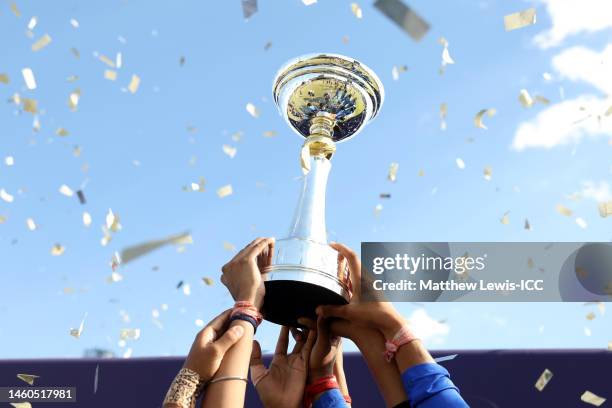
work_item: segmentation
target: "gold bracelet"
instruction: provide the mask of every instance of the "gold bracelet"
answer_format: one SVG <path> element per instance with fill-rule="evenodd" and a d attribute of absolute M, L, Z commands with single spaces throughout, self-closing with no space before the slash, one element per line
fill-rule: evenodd
<path fill-rule="evenodd" d="M 176 376 L 171 384 L 164 400 L 163 405 L 168 404 L 175 404 L 182 408 L 194 408 L 197 400 L 203 388 L 205 382 L 200 377 L 198 373 L 188 368 L 182 368 Z"/>

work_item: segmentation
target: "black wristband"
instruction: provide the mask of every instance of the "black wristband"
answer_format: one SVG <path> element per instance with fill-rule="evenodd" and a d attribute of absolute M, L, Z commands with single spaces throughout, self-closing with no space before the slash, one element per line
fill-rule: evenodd
<path fill-rule="evenodd" d="M 236 320 L 240 320 L 245 321 L 252 324 L 254 329 L 254 333 L 256 333 L 257 329 L 257 321 L 252 317 L 248 315 L 244 314 L 236 314 L 230 318 L 230 323 Z"/>

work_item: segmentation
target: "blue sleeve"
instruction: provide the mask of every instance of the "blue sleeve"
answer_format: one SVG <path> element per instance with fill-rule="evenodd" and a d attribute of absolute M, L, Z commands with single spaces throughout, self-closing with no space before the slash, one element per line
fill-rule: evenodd
<path fill-rule="evenodd" d="M 341 392 L 336 388 L 325 391 L 322 393 L 316 401 L 312 404 L 312 408 L 343 408 L 348 407 Z"/>
<path fill-rule="evenodd" d="M 426 408 L 443 408 L 441 407 L 462 408 L 469 407 L 460 395 L 458 389 L 453 383 L 447 370 L 443 367 L 435 363 L 427 363 L 414 366 L 405 371 L 402 375 L 402 381 L 409 398 L 411 407 Z"/>

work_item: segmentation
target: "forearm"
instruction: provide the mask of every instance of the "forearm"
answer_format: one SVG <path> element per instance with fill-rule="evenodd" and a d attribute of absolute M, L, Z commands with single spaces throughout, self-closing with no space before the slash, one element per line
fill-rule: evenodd
<path fill-rule="evenodd" d="M 387 362 L 383 357 L 385 349 L 384 343 L 385 341 L 381 333 L 376 330 L 368 330 L 354 340 L 357 346 L 360 350 L 377 385 L 388 407 L 392 407 L 408 399 L 397 367 L 395 364 Z"/>
<path fill-rule="evenodd" d="M 401 346 L 395 354 L 395 359 L 399 372 L 402 373 L 412 367 L 420 364 L 433 363 L 434 359 L 433 358 L 420 340 L 414 340 Z M 395 335 L 407 322 L 397 313 L 395 312 L 387 318 L 384 327 L 381 327 L 382 334 L 386 340 L 391 340 Z"/>
<path fill-rule="evenodd" d="M 224 356 L 221 364 L 214 378 L 231 377 L 238 376 L 236 377 L 248 378 L 248 371 L 253 339 L 254 331 L 252 324 L 241 320 L 234 320 L 230 326 L 241 325 L 245 331 L 241 339 L 228 350 Z M 202 408 L 234 408 L 243 406 L 246 387 L 246 382 L 238 380 L 216 382 L 208 385 L 206 389 L 202 404 Z"/>

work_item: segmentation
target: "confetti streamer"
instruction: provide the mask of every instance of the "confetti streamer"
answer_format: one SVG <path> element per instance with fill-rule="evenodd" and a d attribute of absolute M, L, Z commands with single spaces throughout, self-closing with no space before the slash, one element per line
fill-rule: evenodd
<path fill-rule="evenodd" d="M 589 226 L 588 225 L 584 219 L 580 217 L 577 217 L 575 220 L 576 223 L 580 228 L 585 229 Z"/>
<path fill-rule="evenodd" d="M 231 146 L 227 145 L 223 145 L 222 148 L 224 153 L 231 158 L 234 158 L 237 152 L 237 149 Z"/>
<path fill-rule="evenodd" d="M 356 18 L 361 19 L 363 16 L 362 10 L 360 6 L 356 3 L 351 3 L 351 10 L 353 14 Z"/>
<path fill-rule="evenodd" d="M 490 181 L 492 178 L 492 169 L 490 166 L 486 166 L 483 171 L 483 175 L 485 180 Z"/>
<path fill-rule="evenodd" d="M 307 6 L 309 6 L 317 3 L 317 0 L 302 0 L 303 4 Z"/>
<path fill-rule="evenodd" d="M 246 109 L 247 111 L 252 117 L 257 118 L 260 116 L 260 112 L 257 107 L 253 104 L 249 102 L 248 104 L 247 102 Z"/>
<path fill-rule="evenodd" d="M 273 130 L 269 130 L 271 131 L 265 131 L 263 134 L 264 137 L 273 137 L 277 135 L 277 132 Z"/>
<path fill-rule="evenodd" d="M 52 256 L 61 256 L 65 251 L 65 247 L 58 243 L 54 244 L 50 252 Z"/>
<path fill-rule="evenodd" d="M 76 193 L 80 203 L 81 204 L 83 205 L 86 204 L 86 199 L 84 194 L 82 190 L 78 190 Z"/>
<path fill-rule="evenodd" d="M 70 49 L 71 52 L 75 58 L 80 58 L 80 53 L 77 49 L 73 47 L 73 48 Z"/>
<path fill-rule="evenodd" d="M 523 107 L 527 108 L 531 107 L 534 103 L 533 99 L 531 97 L 526 89 L 521 89 L 520 92 L 519 97 L 519 101 Z"/>
<path fill-rule="evenodd" d="M 228 196 L 232 194 L 233 192 L 233 190 L 232 185 L 225 185 L 217 190 L 217 194 L 219 198 L 223 198 Z"/>
<path fill-rule="evenodd" d="M 550 100 L 546 98 L 545 97 L 540 95 L 536 95 L 534 98 L 536 102 L 538 102 L 544 105 L 548 105 L 550 104 Z"/>
<path fill-rule="evenodd" d="M 120 223 L 119 217 L 113 213 L 112 209 L 109 209 L 105 219 L 106 223 L 105 226 L 109 231 L 114 232 L 118 232 L 122 227 Z"/>
<path fill-rule="evenodd" d="M 15 408 L 32 408 L 32 405 L 28 402 L 21 402 L 17 403 L 9 403 Z"/>
<path fill-rule="evenodd" d="M 456 158 L 456 164 L 458 168 L 462 170 L 465 169 L 465 163 L 463 159 L 461 158 Z"/>
<path fill-rule="evenodd" d="M 77 88 L 71 93 L 70 93 L 68 101 L 68 105 L 71 111 L 76 111 L 77 109 L 80 98 L 81 93 L 79 88 Z"/>
<path fill-rule="evenodd" d="M 23 68 L 22 71 L 22 75 L 27 88 L 30 90 L 34 90 L 37 86 L 33 71 L 29 68 Z"/>
<path fill-rule="evenodd" d="M 585 391 L 581 396 L 581 401 L 598 407 L 602 405 L 606 400 L 606 399 L 595 394 L 589 391 Z"/>
<path fill-rule="evenodd" d="M 17 3 L 12 2 L 10 5 L 10 8 L 13 13 L 16 17 L 20 17 L 21 15 L 21 13 L 16 4 Z"/>
<path fill-rule="evenodd" d="M 530 8 L 525 10 L 504 16 L 504 26 L 506 31 L 510 31 L 522 28 L 536 23 L 536 8 Z"/>
<path fill-rule="evenodd" d="M 122 66 L 122 54 L 123 53 L 119 52 L 116 54 L 115 63 L 116 68 L 121 68 Z"/>
<path fill-rule="evenodd" d="M 549 369 L 545 369 L 542 373 L 538 379 L 535 384 L 535 388 L 539 391 L 541 392 L 546 386 L 550 381 L 553 375 L 553 374 Z"/>
<path fill-rule="evenodd" d="M 397 179 L 397 175 L 399 168 L 399 163 L 393 162 L 391 162 L 389 167 L 387 179 L 392 182 L 395 182 Z"/>
<path fill-rule="evenodd" d="M 210 286 L 212 286 L 214 283 L 213 279 L 212 279 L 208 277 L 203 277 L 202 279 L 205 285 Z"/>
<path fill-rule="evenodd" d="M 586 315 L 586 319 L 590 321 L 595 319 L 596 315 L 594 314 L 596 313 L 590 312 Z"/>
<path fill-rule="evenodd" d="M 72 197 L 74 194 L 74 193 L 71 188 L 64 184 L 61 187 L 60 185 L 59 192 L 62 194 L 68 197 Z"/>
<path fill-rule="evenodd" d="M 121 250 L 120 257 L 122 261 L 122 264 L 126 264 L 157 249 L 167 245 L 176 245 L 193 244 L 193 237 L 187 232 L 178 234 L 172 235 L 166 238 L 162 239 L 148 241 L 132 246 L 127 247 Z"/>
<path fill-rule="evenodd" d="M 448 48 L 449 44 L 447 40 L 443 37 L 439 38 L 439 42 L 443 47 L 442 55 L 441 58 L 442 62 L 441 63 L 440 74 L 443 74 L 447 65 L 455 63 L 453 59 L 450 55 Z"/>
<path fill-rule="evenodd" d="M 184 295 L 186 296 L 190 296 L 191 292 L 191 288 L 189 283 L 186 283 L 182 285 L 182 290 Z"/>
<path fill-rule="evenodd" d="M 504 213 L 500 221 L 503 225 L 509 225 L 510 221 L 509 216 L 509 211 L 505 213 Z"/>
<path fill-rule="evenodd" d="M 86 312 L 80 324 L 78 329 L 72 328 L 70 330 L 70 335 L 78 339 L 80 338 L 83 331 L 84 327 L 85 320 L 87 316 L 87 314 Z"/>
<path fill-rule="evenodd" d="M 484 129 L 488 129 L 484 124 L 482 121 L 484 115 L 486 114 L 490 117 L 493 117 L 496 113 L 496 109 L 492 108 L 488 108 L 490 109 L 483 109 L 478 112 L 475 116 L 474 121 L 475 126 L 478 128 Z"/>
<path fill-rule="evenodd" d="M 258 10 L 257 0 L 241 0 L 242 5 L 243 17 L 248 20 L 251 16 L 255 14 Z"/>
<path fill-rule="evenodd" d="M 26 221 L 26 224 L 29 230 L 31 231 L 35 231 L 37 227 L 36 223 L 35 222 L 32 218 L 28 218 Z"/>
<path fill-rule="evenodd" d="M 10 167 L 14 165 L 14 158 L 11 156 L 6 156 L 4 162 L 5 160 L 5 165 Z"/>
<path fill-rule="evenodd" d="M 87 212 L 83 212 L 82 217 L 83 226 L 88 227 L 90 226 L 92 222 L 92 218 L 90 214 Z"/>
<path fill-rule="evenodd" d="M 531 231 L 532 229 L 531 225 L 528 220 L 529 219 L 525 219 L 524 225 L 524 229 L 528 231 Z"/>
<path fill-rule="evenodd" d="M 439 111 L 440 119 L 440 129 L 442 130 L 446 130 L 447 128 L 446 118 L 448 113 L 448 108 L 447 103 L 443 102 L 440 106 L 440 113 Z"/>
<path fill-rule="evenodd" d="M 0 83 L 7 84 L 8 84 L 10 80 L 8 75 L 5 73 L 0 73 Z"/>
<path fill-rule="evenodd" d="M 36 42 L 32 44 L 31 48 L 33 52 L 35 52 L 39 51 L 44 48 L 52 42 L 52 38 L 47 34 L 45 34 L 40 38 L 36 41 Z"/>
<path fill-rule="evenodd" d="M 602 218 L 604 218 L 608 216 L 612 216 L 612 200 L 608 201 L 599 203 L 598 207 L 599 213 Z"/>
<path fill-rule="evenodd" d="M 101 54 L 100 54 L 98 58 L 99 60 L 108 66 L 112 68 L 116 68 L 115 63 L 114 61 L 105 55 Z"/>
<path fill-rule="evenodd" d="M 98 363 L 96 366 L 94 377 L 93 392 L 95 394 L 96 394 L 98 389 L 99 383 L 99 374 L 100 368 Z"/>
<path fill-rule="evenodd" d="M 383 205 L 381 204 L 377 204 L 375 207 L 374 212 L 375 216 L 379 216 L 383 209 Z"/>
<path fill-rule="evenodd" d="M 40 378 L 40 376 L 31 374 L 17 374 L 17 378 L 23 381 L 32 386 L 33 384 L 34 386 L 35 379 Z"/>
<path fill-rule="evenodd" d="M 133 94 L 135 94 L 137 91 L 139 87 L 140 83 L 140 79 L 138 75 L 134 74 L 133 74 L 129 85 L 128 86 L 128 90 Z"/>
<path fill-rule="evenodd" d="M 569 217 L 573 214 L 572 210 L 560 204 L 557 204 L 556 209 L 559 214 Z"/>
<path fill-rule="evenodd" d="M 36 16 L 33 16 L 28 23 L 27 27 L 31 32 L 36 27 L 38 20 Z"/>
<path fill-rule="evenodd" d="M 117 78 L 117 72 L 112 70 L 108 70 L 108 69 L 104 71 L 104 78 L 111 81 L 115 81 Z"/>
<path fill-rule="evenodd" d="M 379 196 L 379 198 L 384 199 L 389 199 L 391 198 L 391 194 L 389 193 L 380 193 Z"/>
<path fill-rule="evenodd" d="M 230 243 L 231 242 L 224 241 L 223 246 L 224 250 L 231 252 L 235 252 L 236 250 L 236 248 L 234 244 Z"/>
<path fill-rule="evenodd" d="M 409 68 L 405 65 L 400 65 L 402 66 L 393 66 L 392 68 L 392 72 L 391 72 L 393 80 L 397 81 L 400 77 L 400 74 L 406 72 L 408 69 Z"/>
<path fill-rule="evenodd" d="M 453 354 L 451 355 L 439 357 L 434 359 L 436 363 L 453 360 L 459 355 L 457 354 Z"/>
<path fill-rule="evenodd" d="M 377 0 L 374 5 L 379 10 L 388 18 L 401 28 L 405 32 L 415 41 L 420 41 L 428 31 L 431 26 L 409 7 L 399 0 Z"/>
<path fill-rule="evenodd" d="M 8 203 L 12 203 L 14 200 L 14 196 L 10 194 L 4 189 L 0 189 L 0 198 L 4 201 Z"/>
<path fill-rule="evenodd" d="M 130 328 L 120 329 L 120 339 L 123 340 L 137 340 L 139 339 L 141 334 L 141 330 L 139 329 Z"/>
<path fill-rule="evenodd" d="M 55 133 L 59 136 L 61 137 L 65 137 L 69 135 L 69 131 L 66 129 L 61 127 L 57 129 Z"/>
<path fill-rule="evenodd" d="M 71 17 L 70 22 L 71 26 L 76 29 L 77 27 L 78 29 L 80 25 L 79 23 L 76 19 L 72 18 Z"/>

